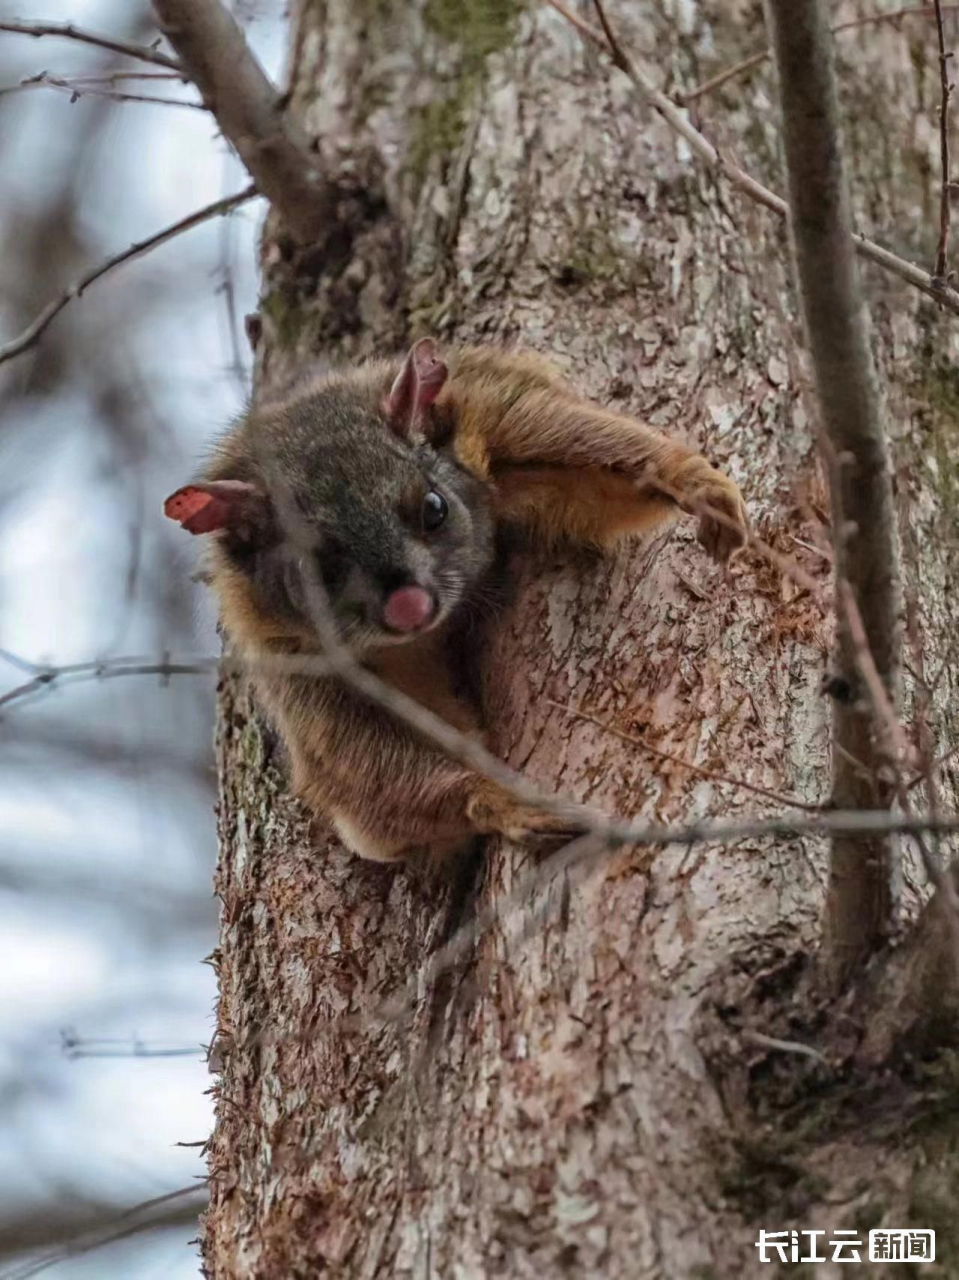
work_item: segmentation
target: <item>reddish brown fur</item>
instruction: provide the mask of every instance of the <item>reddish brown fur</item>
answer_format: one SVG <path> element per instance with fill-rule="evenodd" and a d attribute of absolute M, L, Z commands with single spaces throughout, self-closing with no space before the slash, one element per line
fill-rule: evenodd
<path fill-rule="evenodd" d="M 746 514 L 737 486 L 688 448 L 628 418 L 579 398 L 545 360 L 535 355 L 508 354 L 493 348 L 462 348 L 446 353 L 450 376 L 427 413 L 426 430 L 437 439 L 452 431 L 455 456 L 472 474 L 488 482 L 495 518 L 522 526 L 535 539 L 552 543 L 566 540 L 608 549 L 624 536 L 648 535 L 685 510 L 706 504 L 724 518 L 701 517 L 700 539 L 711 554 L 723 560 L 745 540 Z M 346 842 L 363 856 L 389 861 L 419 850 L 446 851 L 482 833 L 501 832 L 515 838 L 530 830 L 555 828 L 555 820 L 517 804 L 496 786 L 451 761 L 408 729 L 331 679 L 256 674 L 259 693 L 287 743 L 292 759 L 294 789 L 312 809 L 332 820 Z M 455 688 L 448 649 L 448 624 L 404 642 L 364 651 L 364 665 L 462 731 L 480 734 L 480 714 Z M 263 614 L 244 576 L 217 547 L 212 573 L 226 630 L 240 650 L 250 658 L 279 651 L 320 652 L 318 640 L 310 627 Z M 381 404 L 399 368 L 398 362 L 376 362 L 352 375 L 336 375 L 345 395 L 363 395 Z M 230 439 L 213 471 L 218 478 L 232 474 Z M 270 409 L 277 446 L 282 443 L 285 408 Z"/>

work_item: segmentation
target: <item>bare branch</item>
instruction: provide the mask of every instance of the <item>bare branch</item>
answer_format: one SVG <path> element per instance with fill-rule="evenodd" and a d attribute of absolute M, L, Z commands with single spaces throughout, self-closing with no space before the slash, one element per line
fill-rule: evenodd
<path fill-rule="evenodd" d="M 857 811 L 827 810 L 820 814 L 806 817 L 790 814 L 728 822 L 709 819 L 677 827 L 667 827 L 630 822 L 618 819 L 582 820 L 592 834 L 605 836 L 625 844 L 661 846 L 705 842 L 728 843 L 765 837 L 798 838 L 811 836 L 912 834 L 925 831 L 953 834 L 959 831 L 959 816 L 947 814 L 936 815 L 926 814 L 913 816 L 875 809 Z"/>
<path fill-rule="evenodd" d="M 19 355 L 34 345 L 56 317 L 72 301 L 83 294 L 84 290 L 121 265 L 143 255 L 162 244 L 214 217 L 228 214 L 260 193 L 254 185 L 238 193 L 212 203 L 121 252 L 110 257 L 82 276 L 59 296 L 46 306 L 24 332 L 0 349 L 0 364 Z"/>
<path fill-rule="evenodd" d="M 621 44 L 617 44 L 618 55 L 624 60 L 613 63 L 629 77 L 641 98 L 658 113 L 688 144 L 693 152 L 713 170 L 724 177 L 747 196 L 783 218 L 787 217 L 788 209 L 785 200 L 759 182 L 721 153 L 689 120 L 677 104 L 653 86 L 632 60 L 624 52 Z M 858 233 L 850 232 L 857 252 L 927 295 L 955 314 L 959 315 L 959 293 L 950 286 L 941 285 L 933 276 Z M 608 43 L 602 33 L 566 7 L 561 0 L 544 0 L 590 40 L 609 52 Z"/>
<path fill-rule="evenodd" d="M 945 283 L 947 279 L 947 249 L 951 195 L 950 190 L 948 125 L 948 109 L 951 91 L 948 62 L 953 55 L 946 51 L 943 24 L 941 0 L 935 0 L 934 6 L 936 19 L 941 92 L 940 105 L 940 146 L 941 168 L 940 223 L 934 274 L 937 279 Z"/>
<path fill-rule="evenodd" d="M 88 1216 L 62 1209 L 58 1214 L 47 1209 L 40 1218 L 32 1221 L 0 1223 L 0 1256 L 46 1248 L 46 1253 L 5 1270 L 3 1280 L 27 1280 L 68 1259 L 81 1256 L 124 1238 L 162 1228 L 187 1225 L 197 1220 L 207 1203 L 205 1180 L 153 1198 L 119 1212 L 115 1207 L 103 1207 L 90 1224 Z"/>
<path fill-rule="evenodd" d="M 609 48 L 612 59 L 615 65 L 628 73 L 629 60 L 612 29 L 606 14 L 603 0 L 592 0 Z"/>
<path fill-rule="evenodd" d="M 823 455 L 830 478 L 837 591 L 847 582 L 880 682 L 892 707 L 897 704 L 900 658 L 898 547 L 888 451 L 851 236 L 851 218 L 840 142 L 832 41 L 817 0 L 766 0 L 766 13 L 778 73 L 795 267 L 806 335 L 811 354 L 824 437 Z M 833 841 L 826 915 L 824 960 L 829 982 L 838 987 L 885 941 L 891 923 L 893 851 L 888 841 L 842 838 Z M 857 697 L 833 698 L 833 763 L 833 803 L 842 808 L 885 807 L 892 796 L 878 774 L 882 756 L 873 736 L 871 715 Z M 839 677 L 851 691 L 857 687 L 857 650 L 849 625 L 850 610 L 839 608 Z"/>
<path fill-rule="evenodd" d="M 109 1037 L 83 1037 L 71 1030 L 64 1029 L 61 1033 L 61 1047 L 64 1055 L 71 1060 L 90 1058 L 163 1058 L 181 1057 L 202 1058 L 204 1051 L 201 1045 L 173 1046 L 145 1042 L 135 1037 L 124 1039 Z"/>
<path fill-rule="evenodd" d="M 285 111 L 281 98 L 249 48 L 241 28 L 220 0 L 154 0 L 154 8 L 162 29 L 177 50 L 190 77 L 227 138 L 247 168 L 261 193 L 268 198 L 291 235 L 302 244 L 319 241 L 335 220 L 337 188 L 324 177 L 308 136 Z"/>
<path fill-rule="evenodd" d="M 0 97 L 36 88 L 49 88 L 69 94 L 72 102 L 85 96 L 101 98 L 121 102 L 130 102 L 160 105 L 207 111 L 205 104 L 173 98 L 165 98 L 157 95 L 139 94 L 101 87 L 106 82 L 83 78 L 71 79 L 52 75 L 44 71 L 28 78 L 15 85 L 0 89 Z"/>
<path fill-rule="evenodd" d="M 360 666 L 336 641 L 335 654 L 262 655 L 250 660 L 236 655 L 150 662 L 134 659 L 100 660 L 60 667 L 40 667 L 34 687 L 72 678 L 90 680 L 139 675 L 211 674 L 218 671 L 253 674 L 260 672 L 323 676 L 335 674 L 364 697 L 401 720 L 456 761 L 470 767 L 504 787 L 516 801 L 572 819 L 581 830 L 617 843 L 659 846 L 707 841 L 727 843 L 749 838 L 823 836 L 839 833 L 889 834 L 934 831 L 946 834 L 959 833 L 959 814 L 903 815 L 877 809 L 812 811 L 809 815 L 783 814 L 724 822 L 707 819 L 683 826 L 672 827 L 626 820 L 583 809 L 570 800 L 541 791 L 473 738 L 456 729 L 415 700 Z"/>
<path fill-rule="evenodd" d="M 23 664 L 28 670 L 32 669 L 34 673 L 29 679 L 0 696 L 0 708 L 25 700 L 38 693 L 64 683 L 81 683 L 130 676 L 157 675 L 165 679 L 175 675 L 194 674 L 209 674 L 217 669 L 221 660 L 209 657 L 177 662 L 166 659 L 147 661 L 137 658 L 118 657 L 63 665 Z M 22 665 L 22 660 L 16 659 L 17 665 Z M 14 655 L 3 655 L 9 660 Z"/>
<path fill-rule="evenodd" d="M 0 659 L 19 670 L 27 673 L 34 674 L 43 669 L 43 664 L 33 662 L 7 649 L 0 649 Z"/>
<path fill-rule="evenodd" d="M 772 58 L 769 48 L 760 50 L 690 90 L 676 96 L 683 105 L 687 105 L 708 94 L 735 78 L 744 74 Z M 905 18 L 935 16 L 938 6 L 931 5 L 911 6 L 874 14 L 840 23 L 829 28 L 834 35 L 872 25 L 896 23 Z M 959 11 L 959 4 L 946 4 L 941 6 L 942 12 Z"/>
<path fill-rule="evenodd" d="M 121 82 L 132 81 L 150 81 L 183 82 L 187 79 L 183 74 L 163 71 L 152 72 L 148 71 L 124 71 L 100 71 L 79 73 L 70 75 L 71 82 L 78 84 L 91 85 L 114 85 Z"/>
<path fill-rule="evenodd" d="M 2 19 L 0 23 L 0 31 L 22 34 L 37 38 L 48 36 L 60 37 L 102 48 L 129 57 L 161 66 L 177 72 L 181 71 L 180 64 L 173 58 L 159 50 L 137 45 L 82 29 L 71 23 L 64 23 L 15 19 Z"/>

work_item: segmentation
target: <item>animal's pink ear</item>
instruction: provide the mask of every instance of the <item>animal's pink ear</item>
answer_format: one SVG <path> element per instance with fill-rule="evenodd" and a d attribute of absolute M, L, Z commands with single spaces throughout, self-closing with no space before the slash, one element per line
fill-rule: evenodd
<path fill-rule="evenodd" d="M 429 337 L 420 340 L 411 348 L 384 404 L 386 415 L 394 432 L 407 439 L 425 411 L 433 404 L 448 376 L 448 367 L 437 355 L 435 341 Z"/>
<path fill-rule="evenodd" d="M 193 534 L 201 534 L 236 528 L 242 525 L 250 526 L 262 518 L 266 503 L 265 495 L 255 486 L 246 482 L 225 480 L 204 483 L 190 484 L 179 489 L 167 498 L 164 504 L 164 515 L 180 523 L 184 529 Z"/>

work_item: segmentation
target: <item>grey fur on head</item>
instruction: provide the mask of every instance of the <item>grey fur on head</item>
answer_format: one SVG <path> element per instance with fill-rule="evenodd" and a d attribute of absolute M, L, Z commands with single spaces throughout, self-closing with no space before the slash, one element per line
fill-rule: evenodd
<path fill-rule="evenodd" d="M 309 573 L 319 574 L 343 640 L 355 649 L 410 639 L 384 621 L 384 606 L 392 593 L 408 585 L 424 589 L 433 598 L 430 629 L 448 618 L 490 566 L 493 554 L 493 524 L 487 486 L 454 460 L 451 444 L 435 449 L 421 429 L 421 417 L 443 384 L 446 369 L 419 343 L 398 371 L 396 362 L 380 361 L 314 381 L 283 403 L 252 411 L 226 436 L 206 476 L 212 486 L 241 482 L 259 496 L 259 517 L 251 519 L 249 497 L 244 501 L 244 520 L 225 518 L 220 546 L 230 563 L 250 580 L 258 606 L 282 626 L 309 623 Z"/>

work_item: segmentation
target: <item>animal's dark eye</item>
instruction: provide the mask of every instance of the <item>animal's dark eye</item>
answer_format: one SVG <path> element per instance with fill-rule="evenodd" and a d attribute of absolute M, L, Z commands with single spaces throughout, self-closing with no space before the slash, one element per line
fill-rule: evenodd
<path fill-rule="evenodd" d="M 448 514 L 448 504 L 443 496 L 435 490 L 430 490 L 426 495 L 423 501 L 421 517 L 424 530 L 431 532 L 439 528 L 444 522 Z"/>

